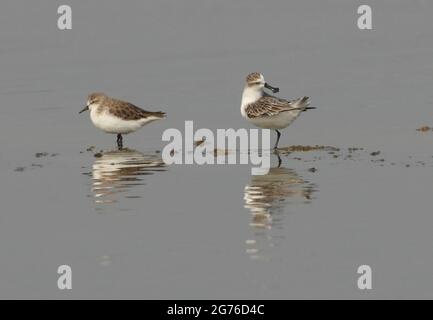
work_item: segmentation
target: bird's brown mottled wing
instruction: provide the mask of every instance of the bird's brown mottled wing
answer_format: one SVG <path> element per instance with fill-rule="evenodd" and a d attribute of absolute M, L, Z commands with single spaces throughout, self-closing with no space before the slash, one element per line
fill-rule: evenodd
<path fill-rule="evenodd" d="M 117 103 L 113 103 L 108 110 L 113 115 L 117 117 L 121 118 L 125 120 L 137 120 L 144 119 L 150 117 L 164 118 L 165 114 L 164 112 L 152 112 L 146 111 L 130 103 L 121 101 L 117 101 Z"/>
<path fill-rule="evenodd" d="M 289 101 L 271 96 L 264 96 L 256 102 L 249 104 L 246 109 L 246 113 L 250 119 L 251 118 L 269 116 L 273 116 L 285 111 L 299 110 L 299 108 L 293 106 L 292 101 Z"/>

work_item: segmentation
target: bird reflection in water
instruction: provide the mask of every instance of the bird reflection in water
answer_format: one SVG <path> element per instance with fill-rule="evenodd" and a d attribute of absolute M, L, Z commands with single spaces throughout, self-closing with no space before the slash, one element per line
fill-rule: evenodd
<path fill-rule="evenodd" d="M 131 191 L 134 187 L 146 184 L 145 177 L 159 172 L 166 171 L 164 163 L 159 155 L 154 153 L 150 154 L 144 154 L 134 150 L 124 149 L 114 151 L 104 152 L 101 157 L 97 158 L 94 163 L 92 169 L 92 189 L 93 195 L 97 204 L 108 204 L 117 202 L 120 193 L 124 193 L 126 198 L 140 198 L 140 196 L 131 195 Z"/>
<path fill-rule="evenodd" d="M 244 188 L 244 207 L 248 209 L 252 216 L 250 226 L 253 230 L 253 238 L 246 241 L 247 251 L 251 258 L 263 258 L 263 254 L 267 248 L 276 246 L 284 236 L 282 229 L 284 229 L 284 216 L 298 205 L 310 203 L 314 192 L 316 191 L 315 185 L 306 181 L 293 170 L 282 167 L 276 167 L 271 169 L 267 175 L 257 176 L 252 176 L 250 183 Z"/>

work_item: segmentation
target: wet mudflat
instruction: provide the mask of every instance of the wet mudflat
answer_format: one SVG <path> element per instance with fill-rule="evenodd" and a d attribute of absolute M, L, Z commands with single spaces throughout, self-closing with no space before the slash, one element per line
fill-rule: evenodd
<path fill-rule="evenodd" d="M 346 1 L 315 1 L 227 2 L 165 1 L 125 4 L 113 1 L 73 4 L 74 29 L 63 34 L 55 28 L 56 1 L 47 1 L 31 14 L 22 9 L 23 3 L 9 1 L 0 12 L 0 274 L 0 298 L 278 298 L 433 298 L 432 204 L 433 176 L 433 132 L 421 127 L 433 127 L 432 58 L 432 24 L 429 14 L 433 7 L 428 1 L 391 1 L 374 5 L 374 31 L 365 33 L 356 29 L 356 5 Z M 161 158 L 163 130 L 184 127 L 184 120 L 193 120 L 196 128 L 250 128 L 240 115 L 240 96 L 245 75 L 258 70 L 281 89 L 280 97 L 310 96 L 316 109 L 305 114 L 282 134 L 279 166 L 277 154 L 271 154 L 272 168 L 267 176 L 252 176 L 249 165 L 165 165 Z M 96 90 L 168 113 L 168 118 L 125 138 L 126 150 L 115 150 L 115 137 L 101 133 L 93 127 L 87 114 L 78 115 L 88 93 Z M 366 264 L 373 268 L 373 291 L 363 293 L 357 289 L 357 267 Z M 64 293 L 57 289 L 57 266 L 69 264 L 73 272 L 73 290 Z M 21 21 L 22 28 L 12 28 L 18 15 L 30 15 Z M 257 20 L 268 22 L 256 29 Z M 115 13 L 129 19 L 116 20 Z"/>

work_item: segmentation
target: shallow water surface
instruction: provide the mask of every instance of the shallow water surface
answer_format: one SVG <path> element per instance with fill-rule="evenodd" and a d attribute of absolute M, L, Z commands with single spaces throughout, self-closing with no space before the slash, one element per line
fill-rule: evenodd
<path fill-rule="evenodd" d="M 433 133 L 415 131 L 423 125 L 432 126 L 433 23 L 430 16 L 433 2 L 393 0 L 374 4 L 374 31 L 364 32 L 356 29 L 356 1 L 257 1 L 129 1 L 127 5 L 116 1 L 73 2 L 73 29 L 64 33 L 56 29 L 56 1 L 44 0 L 33 10 L 26 10 L 29 1 L 4 1 L 0 16 L 0 298 L 161 298 L 165 299 L 214 298 L 358 298 L 433 298 L 432 204 L 433 176 Z M 244 77 L 251 71 L 262 71 L 269 82 L 281 89 L 279 96 L 291 98 L 308 95 L 316 109 L 302 115 L 282 136 L 279 168 L 277 154 L 271 154 L 272 169 L 266 176 L 252 176 L 250 165 L 165 165 L 161 159 L 162 134 L 166 128 L 184 128 L 184 120 L 194 120 L 194 128 L 250 128 L 239 112 Z M 137 133 L 125 137 L 126 150 L 115 150 L 115 137 L 94 129 L 87 114 L 78 115 L 89 92 L 101 91 L 151 110 L 164 110 L 169 118 L 150 124 Z M 57 290 L 57 267 L 64 264 L 72 266 L 73 288 L 70 292 Z M 357 290 L 358 265 L 371 265 L 373 272 L 373 291 Z"/>

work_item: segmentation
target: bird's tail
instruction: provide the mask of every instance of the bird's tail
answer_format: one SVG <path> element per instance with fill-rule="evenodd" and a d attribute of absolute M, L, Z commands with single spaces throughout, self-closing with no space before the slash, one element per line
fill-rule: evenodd
<path fill-rule="evenodd" d="M 159 119 L 163 119 L 166 118 L 166 113 L 161 111 L 155 111 L 157 112 L 152 112 L 152 116 Z"/>
<path fill-rule="evenodd" d="M 297 108 L 298 108 L 303 111 L 311 110 L 312 109 L 317 109 L 314 107 L 309 107 L 310 103 L 310 98 L 305 96 L 303 97 L 298 99 L 294 101 L 293 105 Z"/>

